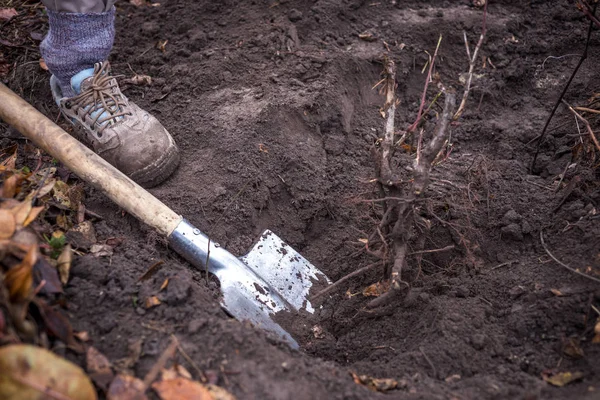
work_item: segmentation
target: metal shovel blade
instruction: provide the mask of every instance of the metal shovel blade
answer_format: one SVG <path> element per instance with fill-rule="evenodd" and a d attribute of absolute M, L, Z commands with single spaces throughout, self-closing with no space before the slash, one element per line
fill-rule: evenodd
<path fill-rule="evenodd" d="M 296 311 L 303 309 L 309 312 L 314 311 L 307 297 L 314 282 L 330 283 L 329 279 L 320 271 L 273 233 L 267 230 L 261 236 L 259 240 L 248 254 L 240 259 L 223 249 L 220 245 L 209 240 L 200 230 L 183 220 L 169 237 L 170 246 L 199 269 L 204 270 L 208 261 L 208 270 L 219 279 L 223 296 L 221 303 L 227 312 L 238 320 L 249 321 L 256 326 L 272 333 L 285 341 L 293 348 L 299 347 L 291 335 L 272 319 L 273 314 L 283 311 Z"/>

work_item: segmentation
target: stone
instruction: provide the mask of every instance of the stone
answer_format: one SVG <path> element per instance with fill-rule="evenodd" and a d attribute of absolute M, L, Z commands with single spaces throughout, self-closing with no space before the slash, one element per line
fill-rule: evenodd
<path fill-rule="evenodd" d="M 303 17 L 303 13 L 296 9 L 290 9 L 288 13 L 288 17 L 291 22 L 295 22 L 300 21 Z"/>
<path fill-rule="evenodd" d="M 518 224 L 514 223 L 512 223 L 508 225 L 501 228 L 502 236 L 504 238 L 515 241 L 522 241 L 523 239 L 523 234 L 521 228 Z"/>
<path fill-rule="evenodd" d="M 487 339 L 485 335 L 483 334 L 474 334 L 471 339 L 471 343 L 473 347 L 477 350 L 483 350 L 485 346 Z"/>

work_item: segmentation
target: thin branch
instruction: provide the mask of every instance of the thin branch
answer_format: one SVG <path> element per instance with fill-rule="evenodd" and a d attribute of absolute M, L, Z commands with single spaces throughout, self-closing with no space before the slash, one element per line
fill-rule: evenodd
<path fill-rule="evenodd" d="M 579 69 L 587 57 L 591 36 L 591 34 L 594 24 L 593 20 L 590 20 L 588 29 L 586 42 L 584 51 L 577 65 L 573 71 L 568 81 L 559 97 L 550 114 L 539 137 L 536 150 L 530 167 L 530 171 L 533 171 L 543 142 L 549 125 L 564 97 L 573 80 Z M 595 16 L 597 4 L 598 3 L 594 4 L 593 12 L 592 16 Z"/>
<path fill-rule="evenodd" d="M 414 132 L 416 129 L 422 118 L 423 110 L 425 105 L 428 86 L 431 79 L 433 69 L 438 52 L 442 39 L 442 35 L 440 35 L 437 44 L 434 54 L 430 62 L 427 78 L 425 83 L 420 105 L 417 117 L 414 123 L 407 129 L 407 133 Z"/>
<path fill-rule="evenodd" d="M 456 247 L 454 245 L 450 245 L 443 248 L 429 250 L 425 250 L 413 252 L 408 254 L 408 255 L 427 254 L 432 253 L 443 252 L 451 250 L 452 250 Z"/>
<path fill-rule="evenodd" d="M 310 300 L 313 301 L 329 293 L 342 284 L 346 282 L 352 278 L 367 272 L 376 267 L 382 264 L 381 260 L 371 264 L 357 270 L 343 277 L 337 281 L 333 283 L 326 288 L 316 294 L 312 296 Z"/>
<path fill-rule="evenodd" d="M 474 69 L 477 61 L 477 57 L 485 37 L 487 28 L 487 9 L 488 1 L 485 1 L 485 4 L 483 14 L 483 18 L 482 31 L 478 42 L 474 50 L 472 57 L 470 57 L 470 53 L 466 33 L 464 35 L 465 43 L 467 51 L 469 58 L 469 69 L 467 81 L 461 102 L 458 109 L 453 118 L 453 120 L 458 120 L 463 113 L 466 107 L 466 103 L 470 92 Z"/>
<path fill-rule="evenodd" d="M 597 149 L 600 151 L 600 144 L 590 125 L 589 121 L 583 117 L 571 106 L 564 100 L 561 100 L 575 116 L 585 125 L 588 132 Z"/>
<path fill-rule="evenodd" d="M 556 258 L 550 251 L 545 243 L 543 235 L 543 230 L 540 230 L 540 237 L 541 243 L 544 249 L 549 256 L 558 264 L 572 272 L 589 279 L 594 281 L 598 283 L 600 283 L 600 279 L 594 277 L 581 272 L 565 264 Z"/>

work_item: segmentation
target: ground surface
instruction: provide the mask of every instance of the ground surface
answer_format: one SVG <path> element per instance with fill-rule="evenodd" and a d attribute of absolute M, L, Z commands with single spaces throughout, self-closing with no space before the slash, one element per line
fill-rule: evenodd
<path fill-rule="evenodd" d="M 600 197 L 593 171 L 571 167 L 557 193 L 558 177 L 569 163 L 576 124 L 568 112 L 560 109 L 534 173 L 528 172 L 536 137 L 578 57 L 549 58 L 582 52 L 587 24 L 578 11 L 566 1 L 490 1 L 488 13 L 488 35 L 481 54 L 489 59 L 472 95 L 463 119 L 451 128 L 455 147 L 449 160 L 436 168 L 431 191 L 444 194 L 446 203 L 435 212 L 445 223 L 437 222 L 427 250 L 456 244 L 456 250 L 427 256 L 415 291 L 392 314 L 371 319 L 358 312 L 368 300 L 360 290 L 379 279 L 379 271 L 351 281 L 326 300 L 314 320 L 296 319 L 289 328 L 297 334 L 303 350 L 293 352 L 250 327 L 230 319 L 219 309 L 217 287 L 167 249 L 153 233 L 89 188 L 85 205 L 104 218 L 94 223 L 99 240 L 123 237 L 112 258 L 78 257 L 67 290 L 69 316 L 76 330 L 88 331 L 96 347 L 114 361 L 127 356 L 129 345 L 142 342 L 143 355 L 134 370 L 143 377 L 174 333 L 200 368 L 241 399 L 409 398 L 414 399 L 499 399 L 598 398 L 600 394 L 600 347 L 591 343 L 594 315 L 589 305 L 600 305 L 600 285 L 571 273 L 550 260 L 540 244 L 540 229 L 553 254 L 575 268 L 600 267 L 599 219 L 594 218 Z M 440 34 L 444 36 L 436 69 L 446 84 L 460 88 L 459 75 L 469 69 L 461 32 L 465 29 L 473 46 L 480 33 L 482 11 L 466 1 L 393 1 L 326 0 L 304 1 L 163 1 L 155 7 L 117 3 L 117 38 L 111 60 L 116 74 L 147 74 L 154 80 L 150 87 L 129 86 L 125 94 L 159 118 L 180 144 L 183 160 L 176 175 L 151 192 L 235 254 L 244 254 L 266 227 L 272 229 L 334 280 L 372 262 L 356 245 L 372 226 L 367 205 L 358 201 L 373 196 L 373 162 L 369 151 L 384 129 L 379 110 L 384 101 L 372 87 L 379 81 L 386 41 L 390 55 L 398 64 L 399 127 L 414 121 L 425 77 L 421 71 Z M 46 73 L 39 69 L 37 49 L 30 41 L 23 47 L 4 48 L 17 67 L 5 78 L 10 86 L 54 120 L 58 111 L 51 101 Z M 567 96 L 569 102 L 582 103 L 595 92 L 599 82 L 600 41 L 594 35 L 590 54 Z M 401 388 L 381 395 L 353 382 L 349 372 L 399 380 Z M 583 379 L 560 389 L 541 380 L 545 370 L 583 372 Z M 147 297 L 156 293 L 166 277 L 171 278 L 160 306 L 147 310 L 140 306 Z M 565 357 L 565 343 L 578 339 L 584 357 Z M 140 284 L 138 279 L 155 261 L 166 261 L 154 277 Z M 575 174 L 581 182 L 555 211 Z M 14 141 L 14 132 L 1 126 L 3 145 Z M 367 30 L 378 39 L 372 42 L 358 39 Z M 470 255 L 457 232 L 469 236 Z M 163 53 L 155 47 L 158 40 L 168 40 Z M 45 32 L 43 23 L 29 27 L 34 32 Z M 324 330 L 322 335 L 313 334 L 315 324 Z"/>

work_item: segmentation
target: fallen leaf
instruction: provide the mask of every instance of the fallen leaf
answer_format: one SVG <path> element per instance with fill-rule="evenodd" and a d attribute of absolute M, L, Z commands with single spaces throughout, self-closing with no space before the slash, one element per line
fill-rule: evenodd
<path fill-rule="evenodd" d="M 363 296 L 368 297 L 378 297 L 385 293 L 389 290 L 389 282 L 378 282 L 376 283 L 371 285 L 365 288 L 362 292 Z"/>
<path fill-rule="evenodd" d="M 94 347 L 90 346 L 86 353 L 86 368 L 89 373 L 94 373 L 111 371 L 111 365 L 108 359 Z"/>
<path fill-rule="evenodd" d="M 383 392 L 395 389 L 398 387 L 398 382 L 393 379 L 379 379 L 375 378 L 365 375 L 358 375 L 352 372 L 351 374 L 355 383 L 366 386 L 369 389 L 374 391 Z"/>
<path fill-rule="evenodd" d="M 559 297 L 563 296 L 563 294 L 560 290 L 556 289 L 552 289 L 554 288 L 550 289 L 550 290 L 554 295 Z"/>
<path fill-rule="evenodd" d="M 129 375 L 119 374 L 115 378 L 110 385 L 107 394 L 107 400 L 147 400 L 147 396 L 143 393 L 145 388 L 143 382 L 139 379 Z"/>
<path fill-rule="evenodd" d="M 159 290 L 160 291 L 164 290 L 168 285 L 169 281 L 169 277 L 168 279 L 167 277 L 161 286 Z"/>
<path fill-rule="evenodd" d="M 12 237 L 15 231 L 16 227 L 16 223 L 13 214 L 8 210 L 0 209 L 0 240 L 8 239 Z"/>
<path fill-rule="evenodd" d="M 156 382 L 151 386 L 156 392 L 161 400 L 214 400 L 209 390 L 199 383 L 182 377 L 164 381 Z"/>
<path fill-rule="evenodd" d="M 17 11 L 13 8 L 0 8 L 0 21 L 8 21 L 14 17 L 18 15 Z"/>
<path fill-rule="evenodd" d="M 48 67 L 44 59 L 45 58 L 40 58 L 39 61 L 40 68 L 45 71 L 48 71 Z"/>
<path fill-rule="evenodd" d="M 161 301 L 155 296 L 153 296 L 146 299 L 145 304 L 146 309 L 148 309 L 157 306 L 161 304 Z"/>
<path fill-rule="evenodd" d="M 192 378 L 191 374 L 182 366 L 178 364 L 174 364 L 171 368 L 161 370 L 161 380 L 169 380 L 181 377 L 189 379 L 193 379 Z"/>
<path fill-rule="evenodd" d="M 260 143 L 259 142 L 258 148 L 259 146 L 259 151 L 265 153 L 267 153 L 268 155 L 269 152 L 267 148 L 264 144 Z"/>
<path fill-rule="evenodd" d="M 96 392 L 92 384 L 81 368 L 47 350 L 31 345 L 17 344 L 19 345 L 10 345 L 0 348 L 0 398 L 5 399 L 62 399 L 67 398 L 71 400 L 97 400 Z"/>
<path fill-rule="evenodd" d="M 73 255 L 73 252 L 70 244 L 67 244 L 64 248 L 57 260 L 57 269 L 59 274 L 60 280 L 63 285 L 67 285 L 69 278 Z"/>
<path fill-rule="evenodd" d="M 226 390 L 218 386 L 210 384 L 209 383 L 206 387 L 212 396 L 212 400 L 236 400 L 236 398 L 230 393 Z"/>
<path fill-rule="evenodd" d="M 318 325 L 314 325 L 311 329 L 315 338 L 320 339 L 324 338 L 325 336 L 324 332 L 322 327 Z"/>
<path fill-rule="evenodd" d="M 16 195 L 17 191 L 17 175 L 14 174 L 4 180 L 2 187 L 2 197 L 5 198 L 12 198 Z"/>
<path fill-rule="evenodd" d="M 72 244 L 73 242 L 73 246 L 77 248 L 88 249 L 97 242 L 95 230 L 91 221 L 83 221 L 75 226 L 66 233 L 67 237 Z"/>
<path fill-rule="evenodd" d="M 372 42 L 377 40 L 377 38 L 370 32 L 364 32 L 358 35 L 358 36 L 360 39 L 368 42 Z"/>
<path fill-rule="evenodd" d="M 164 53 L 166 50 L 166 46 L 168 42 L 168 40 L 159 40 L 157 43 L 156 47 L 162 52 Z"/>
<path fill-rule="evenodd" d="M 549 374 L 543 373 L 542 376 L 545 381 L 554 386 L 561 387 L 578 380 L 583 378 L 584 374 L 581 372 L 562 372 L 555 374 Z"/>
<path fill-rule="evenodd" d="M 164 260 L 159 260 L 151 265 L 146 272 L 137 280 L 139 281 L 137 282 L 146 280 L 155 274 L 158 270 L 160 266 L 164 264 Z"/>
<path fill-rule="evenodd" d="M 33 271 L 34 283 L 38 286 L 43 280 L 46 284 L 40 289 L 40 293 L 49 295 L 61 293 L 63 292 L 62 285 L 60 281 L 57 269 L 53 266 L 43 257 L 39 257 L 34 267 Z"/>
<path fill-rule="evenodd" d="M 57 338 L 74 350 L 81 353 L 83 350 L 80 344 L 75 341 L 72 328 L 67 318 L 61 313 L 41 300 L 36 298 L 32 303 L 37 307 L 46 329 L 47 334 L 51 337 L 55 337 Z"/>
<path fill-rule="evenodd" d="M 33 267 L 37 260 L 38 256 L 38 250 L 36 246 L 30 246 L 29 250 L 23 260 L 18 264 L 10 269 L 5 275 L 4 282 L 9 292 L 10 298 L 12 301 L 19 302 L 24 300 L 30 296 L 33 281 L 33 277 L 32 273 Z"/>
<path fill-rule="evenodd" d="M 130 0 L 130 3 L 138 7 L 143 5 L 145 4 L 145 0 Z"/>
<path fill-rule="evenodd" d="M 132 77 L 123 81 L 127 83 L 138 86 L 148 86 L 152 84 L 152 79 L 150 76 L 146 75 L 139 75 L 137 74 Z"/>
<path fill-rule="evenodd" d="M 581 348 L 578 340 L 574 338 L 569 338 L 564 345 L 563 349 L 563 353 L 567 356 L 572 358 L 577 359 L 584 357 L 585 355 L 582 348 Z"/>
<path fill-rule="evenodd" d="M 24 200 L 15 207 L 10 210 L 13 214 L 17 227 L 18 228 L 23 227 L 26 220 L 32 209 L 32 205 L 30 200 Z"/>
<path fill-rule="evenodd" d="M 114 377 L 109 360 L 94 347 L 89 347 L 86 353 L 86 368 L 89 375 L 93 382 L 104 391 L 108 391 L 107 390 Z"/>
<path fill-rule="evenodd" d="M 111 257 L 113 254 L 113 249 L 111 246 L 104 244 L 93 244 L 90 249 L 90 253 L 95 257 Z"/>
<path fill-rule="evenodd" d="M 86 331 L 82 331 L 74 333 L 74 336 L 78 339 L 83 342 L 87 342 L 90 340 L 90 336 L 88 332 Z"/>
<path fill-rule="evenodd" d="M 41 206 L 37 207 L 32 207 L 27 217 L 23 223 L 23 227 L 27 227 L 30 223 L 34 221 L 45 208 L 44 206 Z"/>

